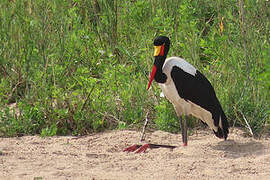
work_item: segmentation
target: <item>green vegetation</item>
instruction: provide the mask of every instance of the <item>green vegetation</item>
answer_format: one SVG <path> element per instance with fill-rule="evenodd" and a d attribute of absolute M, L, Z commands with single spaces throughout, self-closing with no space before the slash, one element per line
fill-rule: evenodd
<path fill-rule="evenodd" d="M 56 0 L 52 1 L 38 0 L 2 0 L 0 6 L 0 136 L 14 136 L 28 134 L 39 134 L 43 136 L 64 135 L 68 134 L 81 135 L 106 129 L 136 127 L 140 127 L 143 123 L 146 113 L 155 123 L 157 128 L 173 132 L 178 132 L 178 122 L 174 111 L 170 103 L 166 99 L 158 97 L 161 91 L 155 82 L 150 91 L 146 90 L 148 75 L 153 63 L 153 39 L 158 35 L 166 35 L 171 38 L 172 44 L 169 56 L 176 55 L 184 58 L 203 72 L 212 83 L 228 117 L 231 125 L 244 127 L 249 124 L 254 134 L 259 135 L 267 129 L 270 123 L 269 113 L 270 95 L 270 1 L 266 0 L 257 1 L 251 0 L 200 0 L 196 1 L 188 0 L 170 0 L 166 1 L 158 0 L 130 0 L 126 1 L 114 0 Z M 189 125 L 194 125 L 196 121 L 192 120 Z"/>

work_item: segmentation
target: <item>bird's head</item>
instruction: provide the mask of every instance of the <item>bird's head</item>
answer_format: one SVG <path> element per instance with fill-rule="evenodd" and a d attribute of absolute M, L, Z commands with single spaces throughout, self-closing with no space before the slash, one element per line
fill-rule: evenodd
<path fill-rule="evenodd" d="M 157 56 L 164 56 L 166 57 L 170 47 L 170 39 L 168 37 L 164 36 L 159 36 L 155 38 L 154 41 L 154 54 L 155 58 Z"/>
<path fill-rule="evenodd" d="M 154 55 L 155 59 L 154 66 L 153 66 L 148 85 L 147 90 L 149 89 L 154 78 L 156 73 L 157 68 L 161 68 L 161 70 L 164 63 L 168 53 L 170 46 L 170 39 L 168 37 L 164 36 L 159 36 L 154 39 Z"/>

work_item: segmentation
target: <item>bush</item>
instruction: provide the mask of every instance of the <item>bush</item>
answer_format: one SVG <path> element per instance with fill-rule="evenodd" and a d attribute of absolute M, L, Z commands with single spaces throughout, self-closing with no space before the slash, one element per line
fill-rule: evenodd
<path fill-rule="evenodd" d="M 63 1 L 28 1 L 20 0 L 12 1 L 4 0 L 0 5 L 0 124 L 0 133 L 4 136 L 12 136 L 26 134 L 40 134 L 44 136 L 73 134 L 78 135 L 101 131 L 106 129 L 123 128 L 141 124 L 148 112 L 160 129 L 173 132 L 178 132 L 178 121 L 173 108 L 167 100 L 157 98 L 156 94 L 160 92 L 154 83 L 153 90 L 147 92 L 146 88 L 149 72 L 153 63 L 153 38 L 158 35 L 166 35 L 171 37 L 172 45 L 169 54 L 183 57 L 205 74 L 214 86 L 223 107 L 229 119 L 231 125 L 246 126 L 245 118 L 256 135 L 260 134 L 261 130 L 270 122 L 269 117 L 270 67 L 269 63 L 270 43 L 269 34 L 270 18 L 268 1 L 220 1 L 204 0 L 194 1 L 188 0 L 180 1 L 138 1 L 101 0 L 89 1 L 85 0 Z M 6 108 L 15 102 L 18 113 L 12 108 Z M 195 123 L 191 120 L 190 127 Z"/>

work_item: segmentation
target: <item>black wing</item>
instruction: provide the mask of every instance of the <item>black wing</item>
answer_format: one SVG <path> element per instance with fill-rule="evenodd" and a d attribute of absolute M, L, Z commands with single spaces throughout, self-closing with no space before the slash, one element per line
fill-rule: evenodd
<path fill-rule="evenodd" d="M 218 132 L 214 132 L 218 137 L 222 137 L 227 138 L 228 130 L 228 124 L 227 119 L 217 98 L 213 87 L 209 81 L 208 81 L 204 75 L 197 70 L 195 76 L 184 71 L 179 67 L 175 66 L 174 65 L 171 72 L 171 76 L 175 84 L 177 90 L 180 97 L 186 100 L 188 100 L 196 104 L 205 109 L 211 113 L 214 120 L 214 126 L 219 127 L 219 120 L 221 116 L 222 121 L 223 131 L 219 128 Z"/>

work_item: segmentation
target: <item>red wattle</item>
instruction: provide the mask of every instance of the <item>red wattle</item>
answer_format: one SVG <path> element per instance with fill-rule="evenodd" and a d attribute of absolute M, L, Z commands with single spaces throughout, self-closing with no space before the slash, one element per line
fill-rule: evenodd
<path fill-rule="evenodd" d="M 162 45 L 160 51 L 160 56 L 164 56 L 164 47 L 165 49 L 164 45 Z"/>

